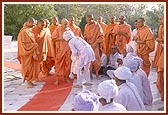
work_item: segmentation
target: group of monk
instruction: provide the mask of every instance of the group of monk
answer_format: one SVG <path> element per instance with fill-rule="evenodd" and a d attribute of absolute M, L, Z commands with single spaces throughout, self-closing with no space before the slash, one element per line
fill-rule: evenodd
<path fill-rule="evenodd" d="M 86 15 L 86 20 L 87 24 L 85 26 L 83 35 L 80 28 L 75 25 L 75 19 L 72 15 L 67 19 L 63 18 L 60 25 L 57 17 L 52 17 L 51 26 L 48 19 L 41 19 L 36 22 L 34 18 L 29 18 L 24 24 L 18 35 L 18 59 L 21 65 L 22 71 L 23 80 L 27 82 L 29 89 L 37 85 L 33 81 L 40 81 L 39 76 L 40 72 L 46 78 L 53 66 L 55 70 L 55 85 L 59 84 L 59 81 L 62 80 L 69 83 L 69 75 L 73 72 L 73 68 L 71 68 L 72 61 L 71 52 L 68 42 L 63 39 L 63 35 L 65 31 L 72 31 L 75 36 L 83 38 L 92 48 L 95 54 L 95 60 L 91 63 L 90 67 L 91 79 L 93 79 L 92 72 L 94 71 L 98 80 L 102 78 L 99 75 L 99 71 L 101 67 L 101 56 L 106 55 L 108 61 L 110 55 L 112 51 L 112 46 L 115 45 L 118 47 L 118 52 L 123 55 L 126 49 L 126 45 L 130 43 L 130 41 L 133 42 L 136 47 L 136 53 L 143 61 L 141 69 L 149 76 L 151 66 L 151 62 L 149 58 L 149 54 L 155 50 L 155 41 L 158 42 L 154 61 L 154 65 L 156 68 L 158 75 L 157 86 L 161 95 L 161 99 L 164 100 L 164 58 L 164 25 L 163 23 L 164 17 L 162 16 L 159 17 L 159 22 L 160 26 L 158 32 L 158 38 L 155 39 L 154 35 L 150 28 L 145 23 L 145 19 L 140 17 L 135 22 L 136 34 L 133 35 L 130 24 L 126 23 L 126 17 L 121 15 L 118 19 L 118 23 L 115 16 L 110 16 L 110 22 L 108 25 L 103 22 L 101 15 L 96 22 L 92 14 Z"/>

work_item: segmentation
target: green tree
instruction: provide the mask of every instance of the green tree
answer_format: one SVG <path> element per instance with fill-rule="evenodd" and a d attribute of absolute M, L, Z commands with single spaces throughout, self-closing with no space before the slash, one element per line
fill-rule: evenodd
<path fill-rule="evenodd" d="M 54 5 L 49 5 L 51 4 L 46 5 L 44 4 L 5 4 L 4 7 L 4 33 L 7 34 L 17 35 L 19 31 L 22 27 L 24 23 L 27 19 L 27 18 L 32 17 L 36 19 L 36 20 L 40 19 L 44 19 L 45 18 L 50 19 L 55 13 L 54 9 Z"/>
<path fill-rule="evenodd" d="M 86 14 L 84 17 L 83 16 L 79 25 L 79 27 L 80 27 L 83 34 L 84 34 L 84 28 L 87 22 L 86 21 Z"/>

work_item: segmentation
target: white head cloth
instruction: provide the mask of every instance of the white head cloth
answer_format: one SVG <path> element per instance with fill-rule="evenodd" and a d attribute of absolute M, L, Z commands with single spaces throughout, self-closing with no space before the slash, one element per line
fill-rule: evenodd
<path fill-rule="evenodd" d="M 129 68 L 128 68 L 124 66 L 120 66 L 122 67 L 118 67 L 117 70 L 114 71 L 114 75 L 119 79 L 122 80 L 126 80 L 126 82 L 127 86 L 131 89 L 138 101 L 141 108 L 141 110 L 145 110 L 145 107 L 140 97 L 136 86 L 132 83 L 127 80 L 132 76 L 132 74 Z"/>
<path fill-rule="evenodd" d="M 100 96 L 101 97 L 107 100 L 106 101 L 108 104 L 111 100 L 112 99 L 118 95 L 118 86 L 117 86 L 115 81 L 113 80 L 106 80 L 102 82 L 98 85 L 98 93 Z"/>
<path fill-rule="evenodd" d="M 128 52 L 126 55 L 127 58 L 130 58 L 137 57 L 137 54 L 134 52 Z"/>
<path fill-rule="evenodd" d="M 63 38 L 65 41 L 69 41 L 70 39 L 75 38 L 75 36 L 73 32 L 69 30 L 67 32 L 66 30 L 63 34 Z"/>
<path fill-rule="evenodd" d="M 136 60 L 138 64 L 138 66 L 140 69 L 143 63 L 143 61 L 140 57 L 136 56 L 135 58 L 134 56 L 134 60 Z"/>
<path fill-rule="evenodd" d="M 106 72 L 108 76 L 112 79 L 116 76 L 114 76 L 114 71 L 116 70 L 107 70 L 107 72 Z"/>
<path fill-rule="evenodd" d="M 121 66 L 117 68 L 114 72 L 115 77 L 116 77 L 121 80 L 128 80 L 132 75 L 132 74 L 129 68 L 124 66 Z"/>
<path fill-rule="evenodd" d="M 131 72 L 136 72 L 138 68 L 139 65 L 138 61 L 133 58 L 125 58 L 123 62 L 123 65 L 129 68 Z"/>
<path fill-rule="evenodd" d="M 75 96 L 74 105 L 74 110 L 77 111 L 97 111 L 98 110 L 98 106 L 99 98 L 95 93 L 91 93 L 90 91 L 85 91 L 80 93 Z"/>

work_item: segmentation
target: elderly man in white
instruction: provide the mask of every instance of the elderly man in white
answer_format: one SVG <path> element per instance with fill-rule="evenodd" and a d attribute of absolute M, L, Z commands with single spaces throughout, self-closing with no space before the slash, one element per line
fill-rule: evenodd
<path fill-rule="evenodd" d="M 132 74 L 129 68 L 128 68 L 124 66 L 120 66 L 122 67 L 118 67 L 114 72 L 114 76 L 115 76 L 114 78 L 119 88 L 119 93 L 117 97 L 115 99 L 116 102 L 121 104 L 129 111 L 144 111 L 146 110 L 144 105 L 137 90 L 136 86 L 132 83 L 127 80 L 132 76 Z"/>
<path fill-rule="evenodd" d="M 146 74 L 141 68 L 141 67 L 143 60 L 142 59 L 138 57 L 134 57 L 134 60 L 136 60 L 138 64 L 137 66 L 139 67 L 137 67 L 138 69 L 136 72 L 137 74 L 140 78 L 142 82 L 142 84 L 144 95 L 144 104 L 147 105 L 151 105 L 153 101 L 153 99 L 151 89 L 149 80 Z"/>
<path fill-rule="evenodd" d="M 100 101 L 99 111 L 127 111 L 125 107 L 122 105 L 118 103 L 114 102 L 114 100 L 113 100 L 118 94 L 118 86 L 117 86 L 115 81 L 113 80 L 106 80 L 102 82 L 98 85 L 98 94 L 100 97 L 99 101 Z"/>
<path fill-rule="evenodd" d="M 82 88 L 82 83 L 83 85 L 88 85 L 89 86 L 93 84 L 91 84 L 90 75 L 90 71 L 89 69 L 91 62 L 95 60 L 95 55 L 93 50 L 89 44 L 81 38 L 80 37 L 76 37 L 72 31 L 65 31 L 63 35 L 63 39 L 68 42 L 69 45 L 72 52 L 72 55 L 76 56 L 76 60 L 77 58 L 75 65 L 77 77 L 77 84 L 73 87 L 78 88 Z M 83 78 L 85 78 L 86 82 L 84 84 L 83 83 L 82 77 Z"/>
<path fill-rule="evenodd" d="M 73 103 L 73 109 L 71 110 L 76 111 L 98 111 L 99 105 L 99 96 L 98 96 L 94 93 L 93 93 L 88 90 L 84 90 L 86 91 L 81 92 L 76 95 L 75 96 Z"/>

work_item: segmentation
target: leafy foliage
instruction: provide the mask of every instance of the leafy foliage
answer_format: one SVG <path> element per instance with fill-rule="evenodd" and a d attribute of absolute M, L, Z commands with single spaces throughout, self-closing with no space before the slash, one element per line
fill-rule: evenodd
<path fill-rule="evenodd" d="M 4 33 L 7 34 L 12 34 L 17 35 L 23 24 L 29 17 L 34 17 L 36 20 L 41 19 L 48 18 L 51 22 L 51 17 L 53 16 L 57 16 L 60 22 L 62 18 L 67 18 L 71 15 L 75 17 L 75 23 L 80 27 L 82 31 L 84 31 L 84 27 L 86 23 L 85 16 L 85 15 L 89 13 L 94 15 L 95 21 L 100 14 L 103 18 L 103 20 L 107 25 L 109 22 L 109 18 L 111 15 L 115 15 L 117 17 L 121 15 L 125 15 L 126 17 L 126 22 L 132 26 L 132 30 L 134 27 L 134 21 L 139 17 L 145 17 L 146 23 L 148 25 L 152 28 L 153 32 L 154 31 L 158 28 L 158 24 L 157 20 L 159 15 L 163 15 L 164 13 L 164 5 L 162 4 L 158 4 L 153 7 L 150 9 L 148 9 L 148 4 L 5 4 L 4 7 Z"/>

